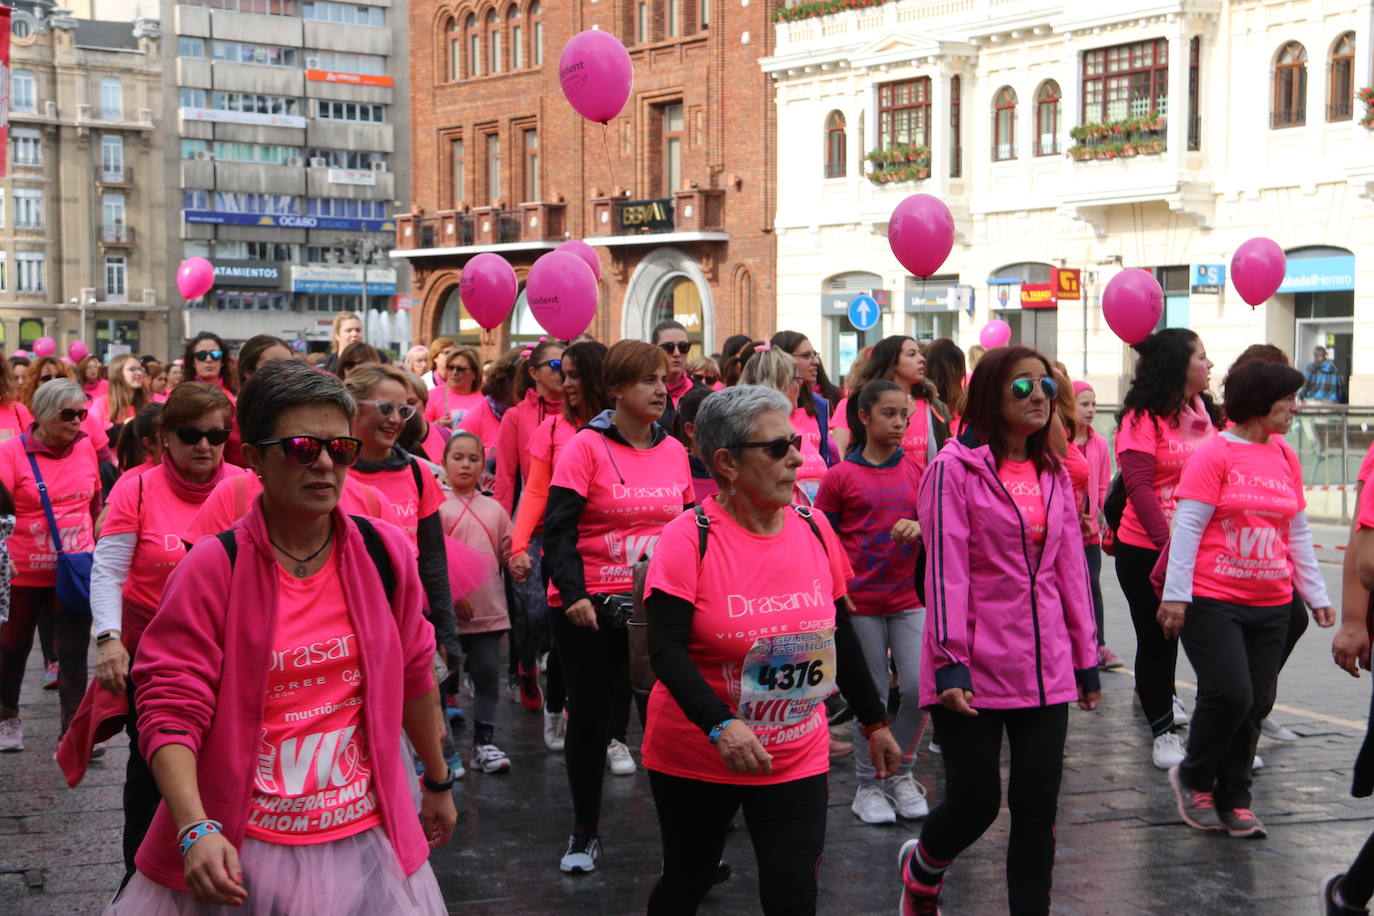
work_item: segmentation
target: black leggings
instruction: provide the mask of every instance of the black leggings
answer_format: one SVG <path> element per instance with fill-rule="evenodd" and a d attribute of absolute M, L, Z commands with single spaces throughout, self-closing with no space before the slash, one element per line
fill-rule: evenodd
<path fill-rule="evenodd" d="M 1154 738 L 1173 730 L 1173 698 L 1176 693 L 1175 676 L 1178 648 L 1178 638 L 1166 638 L 1157 620 L 1160 599 L 1150 581 L 1150 575 L 1159 557 L 1159 551 L 1132 546 L 1118 541 L 1116 548 L 1116 576 L 1128 603 L 1137 642 L 1135 662 L 1135 680 L 1140 703 Z"/>
<path fill-rule="evenodd" d="M 1306 604 L 1295 591 L 1289 612 L 1287 632 L 1282 654 L 1280 669 L 1286 663 L 1296 645 L 1305 632 L 1308 626 L 1308 613 Z"/>
<path fill-rule="evenodd" d="M 1085 545 L 1085 553 L 1090 576 L 1090 580 L 1097 632 L 1097 643 L 1100 648 L 1105 645 L 1104 629 L 1105 625 L 1103 596 L 1100 581 L 1102 561 L 1102 550 L 1099 544 Z"/>
<path fill-rule="evenodd" d="M 715 783 L 672 776 L 650 770 L 649 777 L 659 820 L 663 849 L 663 869 L 650 897 L 647 911 L 650 916 L 688 916 L 695 913 L 713 883 L 723 851 L 728 827 L 737 810 L 742 809 L 758 862 L 760 907 L 765 914 L 815 914 L 817 902 L 818 872 L 824 845 L 828 795 L 828 776 L 823 774 L 778 784 L 750 786 Z"/>
<path fill-rule="evenodd" d="M 133 681 L 130 673 L 126 678 L 129 706 L 126 722 L 126 731 L 129 737 L 129 755 L 123 792 L 124 817 L 123 848 L 126 870 L 124 884 L 131 878 L 135 870 L 134 858 L 147 832 L 162 797 L 150 768 L 140 752 Z"/>
<path fill-rule="evenodd" d="M 1009 911 L 1014 914 L 1048 914 L 1055 849 L 1055 825 L 1068 718 L 1067 703 L 1052 706 L 1005 710 L 979 709 L 976 717 L 962 716 L 937 705 L 933 711 L 946 774 L 944 800 L 928 815 L 920 835 L 921 850 L 930 858 L 948 864 L 983 835 L 996 819 L 1001 805 L 1000 757 L 1004 729 L 1011 749 L 1007 798 L 1011 819 L 1006 869 Z"/>
<path fill-rule="evenodd" d="M 51 608 L 55 651 L 59 665 L 58 687 L 61 710 L 61 729 L 64 733 L 79 705 L 87 686 L 87 655 L 90 641 L 91 615 L 67 610 L 57 605 L 55 587 L 12 586 L 10 618 L 0 629 L 0 708 L 17 713 L 23 679 L 39 616 L 44 609 Z"/>
<path fill-rule="evenodd" d="M 476 722 L 488 724 L 494 723 L 500 688 L 499 655 L 500 641 L 505 631 L 461 634 L 460 639 L 468 670 L 472 678 L 474 695 L 474 713 Z"/>

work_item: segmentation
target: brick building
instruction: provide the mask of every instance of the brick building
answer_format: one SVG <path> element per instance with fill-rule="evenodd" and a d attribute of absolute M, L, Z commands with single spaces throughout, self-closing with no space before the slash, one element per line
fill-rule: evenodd
<path fill-rule="evenodd" d="M 413 182 L 411 213 L 398 218 L 396 257 L 407 259 L 414 270 L 415 332 L 422 341 L 445 332 L 491 352 L 541 334 L 524 302 L 523 281 L 535 259 L 568 238 L 583 238 L 599 252 L 602 266 L 600 307 L 590 332 L 603 341 L 645 336 L 656 320 L 674 316 L 686 325 L 694 342 L 713 352 L 730 333 L 771 333 L 775 316 L 773 220 L 776 206 L 773 86 L 757 62 L 772 51 L 771 0 L 739 3 L 718 0 L 415 0 L 410 4 Z M 605 127 L 585 121 L 563 100 L 557 70 L 560 51 L 572 34 L 595 27 L 613 32 L 628 46 L 635 70 L 634 90 L 621 115 Z M 462 268 L 474 254 L 498 252 L 513 264 L 523 289 L 506 326 L 485 335 L 461 308 L 457 291 Z"/>

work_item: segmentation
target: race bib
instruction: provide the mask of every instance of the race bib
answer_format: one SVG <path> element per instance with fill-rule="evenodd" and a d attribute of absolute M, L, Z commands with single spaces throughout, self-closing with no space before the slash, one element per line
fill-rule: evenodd
<path fill-rule="evenodd" d="M 742 671 L 738 717 L 751 726 L 772 729 L 795 725 L 806 721 L 825 698 L 835 690 L 835 641 L 833 627 L 815 632 L 758 637 L 746 656 Z"/>

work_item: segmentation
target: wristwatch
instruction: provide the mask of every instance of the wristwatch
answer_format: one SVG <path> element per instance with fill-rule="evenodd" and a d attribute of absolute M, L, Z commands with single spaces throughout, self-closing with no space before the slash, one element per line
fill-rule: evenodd
<path fill-rule="evenodd" d="M 422 785 L 425 791 L 436 793 L 450 792 L 455 784 L 456 778 L 453 770 L 450 766 L 448 769 L 448 779 L 444 782 L 436 782 L 432 780 L 426 775 L 422 773 Z"/>
<path fill-rule="evenodd" d="M 96 644 L 100 645 L 110 640 L 119 638 L 120 632 L 116 630 L 107 630 L 100 633 L 96 636 Z"/>

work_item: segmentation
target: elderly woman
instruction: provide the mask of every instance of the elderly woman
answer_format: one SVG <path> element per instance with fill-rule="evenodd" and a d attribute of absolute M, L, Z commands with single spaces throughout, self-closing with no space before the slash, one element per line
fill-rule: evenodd
<path fill-rule="evenodd" d="M 406 354 L 403 361 L 403 369 L 418 377 L 424 377 L 428 367 L 429 348 L 421 344 L 412 347 Z"/>
<path fill-rule="evenodd" d="M 22 724 L 18 712 L 20 690 L 39 614 L 51 607 L 63 732 L 77 710 L 86 687 L 88 642 L 91 619 L 89 607 L 65 608 L 57 602 L 56 575 L 57 551 L 91 552 L 94 548 L 93 524 L 101 509 L 101 487 L 96 453 L 82 425 L 88 416 L 84 392 L 71 380 L 61 377 L 39 387 L 31 399 L 35 422 L 24 435 L 0 443 L 0 481 L 15 499 L 17 522 L 8 546 L 16 571 L 11 588 L 10 617 L 0 634 L 0 750 L 23 750 Z"/>
<path fill-rule="evenodd" d="M 139 700 L 139 742 L 164 798 L 136 858 L 138 871 L 106 913 L 191 913 L 210 906 L 242 906 L 246 912 L 318 912 L 326 899 L 330 912 L 443 914 L 445 908 L 427 856 L 448 840 L 457 817 L 437 726 L 439 710 L 432 670 L 433 630 L 423 617 L 424 596 L 405 535 L 392 526 L 349 516 L 337 507 L 347 469 L 357 458 L 362 444 L 349 434 L 355 404 L 336 378 L 284 360 L 259 369 L 237 404 L 249 465 L 263 481 L 263 494 L 229 532 L 199 541 L 169 578 L 157 613 L 144 633 L 132 673 Z M 402 753 L 402 729 L 423 761 L 423 797 L 418 821 L 410 790 L 414 775 Z"/>
<path fill-rule="evenodd" d="M 126 872 L 134 871 L 134 858 L 160 799 L 154 779 L 138 749 L 135 702 L 127 671 L 142 634 L 159 604 L 167 577 L 187 551 L 180 536 L 215 486 L 225 477 L 241 475 L 243 471 L 224 462 L 223 455 L 233 409 L 225 395 L 215 386 L 191 382 L 178 387 L 160 409 L 156 436 L 161 462 L 144 473 L 137 473 L 113 489 L 96 548 L 92 573 L 91 600 L 98 660 L 95 675 L 101 687 L 116 695 L 128 692 L 130 712 L 126 718 L 130 750 L 124 794 L 124 849 Z"/>
<path fill-rule="evenodd" d="M 844 552 L 824 516 L 791 505 L 795 477 L 802 464 L 799 439 L 790 422 L 793 399 L 769 387 L 741 386 L 710 395 L 700 407 L 693 427 L 697 449 L 719 484 L 721 493 L 666 525 L 650 563 L 646 586 L 652 662 L 659 679 L 650 697 L 643 748 L 663 841 L 663 871 L 649 901 L 648 913 L 693 913 L 713 882 L 731 820 L 741 806 L 756 852 L 763 913 L 815 913 L 819 864 L 825 837 L 829 763 L 824 698 L 838 686 L 850 701 L 864 727 L 876 771 L 883 778 L 898 765 L 900 753 L 846 611 L 845 587 L 852 574 Z"/>

